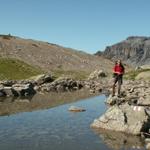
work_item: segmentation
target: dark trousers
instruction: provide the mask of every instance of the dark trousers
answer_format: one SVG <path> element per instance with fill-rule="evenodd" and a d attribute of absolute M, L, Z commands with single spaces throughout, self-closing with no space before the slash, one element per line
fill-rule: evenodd
<path fill-rule="evenodd" d="M 116 83 L 118 83 L 118 89 L 117 94 L 120 95 L 121 87 L 121 86 L 123 82 L 123 75 L 114 74 L 113 79 L 114 77 L 114 80 L 112 90 L 112 95 L 114 96 L 115 95 L 115 91 Z"/>

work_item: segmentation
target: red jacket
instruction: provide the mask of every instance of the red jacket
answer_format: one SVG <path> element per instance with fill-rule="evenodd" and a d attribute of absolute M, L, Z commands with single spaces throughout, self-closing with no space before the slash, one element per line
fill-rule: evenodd
<path fill-rule="evenodd" d="M 121 65 L 116 64 L 113 69 L 113 72 L 116 74 L 120 74 L 118 75 L 123 74 L 124 74 L 124 67 Z"/>

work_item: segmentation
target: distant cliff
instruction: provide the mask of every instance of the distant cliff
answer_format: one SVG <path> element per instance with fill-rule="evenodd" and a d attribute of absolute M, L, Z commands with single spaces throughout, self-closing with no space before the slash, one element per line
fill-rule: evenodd
<path fill-rule="evenodd" d="M 106 47 L 105 51 L 103 52 L 97 52 L 96 55 L 105 56 L 105 57 L 113 60 L 119 58 L 128 63 L 134 66 L 143 65 L 147 64 L 150 65 L 150 37 L 132 36 L 130 37 L 129 37 L 125 40 L 116 44 L 115 44 L 111 46 Z"/>

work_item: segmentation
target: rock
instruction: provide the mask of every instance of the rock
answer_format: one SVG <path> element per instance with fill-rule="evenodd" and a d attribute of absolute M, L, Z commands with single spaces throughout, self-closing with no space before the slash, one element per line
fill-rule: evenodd
<path fill-rule="evenodd" d="M 150 116 L 150 108 L 148 107 L 149 108 L 145 108 L 146 113 Z M 150 134 L 150 129 L 149 132 Z"/>
<path fill-rule="evenodd" d="M 136 135 L 140 135 L 142 131 L 143 132 L 147 132 L 150 126 L 149 121 L 150 118 L 149 117 L 145 111 L 145 108 L 141 106 L 131 106 L 127 104 L 122 104 L 124 105 L 120 105 L 119 107 L 114 105 L 107 110 L 105 114 L 104 114 L 99 118 L 95 120 L 94 121 L 91 125 L 91 127 L 96 128 L 101 128 L 109 130 L 117 131 L 126 133 Z"/>
<path fill-rule="evenodd" d="M 36 91 L 40 91 L 40 87 L 38 86 L 34 86 L 34 90 Z"/>
<path fill-rule="evenodd" d="M 90 93 L 93 94 L 96 92 L 94 91 L 96 90 L 90 89 Z"/>
<path fill-rule="evenodd" d="M 90 74 L 88 78 L 88 80 L 98 79 L 104 77 L 106 77 L 106 72 L 105 74 L 103 70 L 96 70 Z"/>
<path fill-rule="evenodd" d="M 110 96 L 106 99 L 105 103 L 106 101 L 106 105 L 107 104 L 111 106 L 116 104 L 119 105 L 124 102 L 125 102 L 125 98 L 123 97 L 113 96 L 112 98 L 112 95 L 108 95 Z"/>
<path fill-rule="evenodd" d="M 146 145 L 146 149 L 149 150 L 150 150 L 150 143 L 147 143 Z"/>
<path fill-rule="evenodd" d="M 102 93 L 100 92 L 104 91 L 104 85 L 106 85 L 102 83 L 94 80 L 86 80 L 85 82 L 84 80 L 83 86 L 84 84 L 84 88 L 88 89 L 90 92 L 91 93 Z"/>
<path fill-rule="evenodd" d="M 0 94 L 1 98 L 3 96 L 11 97 L 10 96 L 14 97 L 21 96 L 27 96 L 32 95 L 36 93 L 34 89 L 32 84 L 30 83 L 26 84 L 13 84 L 12 86 L 8 86 L 8 83 L 7 86 L 2 86 L 1 84 L 0 89 Z"/>
<path fill-rule="evenodd" d="M 134 87 L 132 87 L 129 92 L 129 93 L 133 93 L 134 91 Z"/>
<path fill-rule="evenodd" d="M 27 99 L 17 99 L 16 98 L 15 103 L 29 103 L 31 102 Z"/>
<path fill-rule="evenodd" d="M 12 87 L 12 88 L 18 95 L 19 96 L 27 96 L 34 95 L 36 92 L 34 89 L 32 84 L 14 84 Z"/>
<path fill-rule="evenodd" d="M 118 101 L 120 100 L 115 96 L 113 97 L 110 95 L 106 100 L 105 102 L 110 105 L 115 105 L 117 102 Z"/>
<path fill-rule="evenodd" d="M 56 91 L 59 92 L 65 92 L 67 89 L 67 85 L 66 87 L 63 85 L 57 85 L 56 87 Z"/>
<path fill-rule="evenodd" d="M 139 67 L 143 68 L 141 69 L 150 69 L 150 65 L 143 65 Z"/>
<path fill-rule="evenodd" d="M 27 79 L 23 80 L 19 80 L 15 83 L 18 84 L 30 84 L 37 85 L 36 81 L 30 79 Z"/>
<path fill-rule="evenodd" d="M 97 87 L 96 90 L 97 91 L 101 93 L 103 91 L 101 87 Z"/>
<path fill-rule="evenodd" d="M 11 87 L 5 87 L 4 86 L 3 91 L 5 94 L 5 95 L 9 97 L 10 96 L 19 96 L 19 94 Z"/>
<path fill-rule="evenodd" d="M 140 97 L 137 102 L 137 105 L 148 106 L 150 106 L 150 97 Z"/>
<path fill-rule="evenodd" d="M 52 88 L 49 88 L 53 90 L 54 88 L 56 92 L 62 92 L 69 91 L 73 91 L 81 89 L 83 86 L 81 82 L 77 81 L 67 77 L 61 77 L 59 78 L 50 84 L 47 85 Z"/>
<path fill-rule="evenodd" d="M 53 82 L 49 83 L 42 84 L 40 87 L 41 89 L 41 91 L 50 92 L 64 92 L 68 90 L 69 89 L 68 86 L 69 83 L 67 83 L 69 82 L 65 79 L 60 78 L 62 79 L 58 79 Z"/>
<path fill-rule="evenodd" d="M 0 97 L 2 97 L 6 96 L 6 93 L 2 90 L 0 90 Z"/>
<path fill-rule="evenodd" d="M 56 92 L 56 86 L 52 83 L 44 83 L 46 84 L 42 84 L 39 88 L 40 91 L 47 92 Z"/>
<path fill-rule="evenodd" d="M 42 75 L 39 75 L 29 78 L 33 80 L 38 84 L 36 85 L 40 85 L 44 83 L 51 82 L 54 80 L 52 76 L 47 74 L 40 74 Z"/>
<path fill-rule="evenodd" d="M 139 66 L 137 66 L 136 68 L 135 66 L 135 71 L 137 71 L 143 69 Z"/>
<path fill-rule="evenodd" d="M 150 71 L 144 71 L 146 72 L 142 72 L 138 74 L 135 78 L 135 79 L 139 80 L 143 79 L 144 80 L 150 80 Z"/>
<path fill-rule="evenodd" d="M 80 112 L 87 111 L 83 108 L 75 106 L 72 106 L 67 110 L 71 111 L 76 112 Z"/>
<path fill-rule="evenodd" d="M 1 84 L 4 86 L 8 86 L 9 87 L 16 83 L 18 81 L 12 80 L 4 80 L 6 81 L 1 81 Z"/>
<path fill-rule="evenodd" d="M 131 65 L 138 66 L 136 65 L 140 66 L 145 64 L 149 64 L 150 66 L 150 52 L 149 54 L 150 46 L 150 37 L 146 37 L 134 36 L 135 37 L 131 36 L 133 37 L 128 37 L 127 39 L 120 42 L 111 46 L 107 46 L 104 52 L 100 54 L 105 57 L 113 60 L 117 60 L 118 58 L 122 60 Z M 99 53 L 97 51 L 97 56 Z"/>
<path fill-rule="evenodd" d="M 150 138 L 146 138 L 145 141 L 146 143 L 150 143 Z"/>

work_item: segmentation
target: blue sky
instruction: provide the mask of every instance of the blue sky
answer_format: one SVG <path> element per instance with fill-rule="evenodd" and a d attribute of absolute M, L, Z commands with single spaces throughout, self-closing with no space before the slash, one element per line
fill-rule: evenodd
<path fill-rule="evenodd" d="M 63 46 L 85 51 L 89 53 L 94 53 L 100 50 L 104 50 L 106 46 L 111 45 L 123 40 L 129 36 L 133 35 L 146 36 L 150 36 L 150 0 L 0 0 L 0 34 L 10 34 L 22 37 L 45 41 L 58 44 Z"/>

